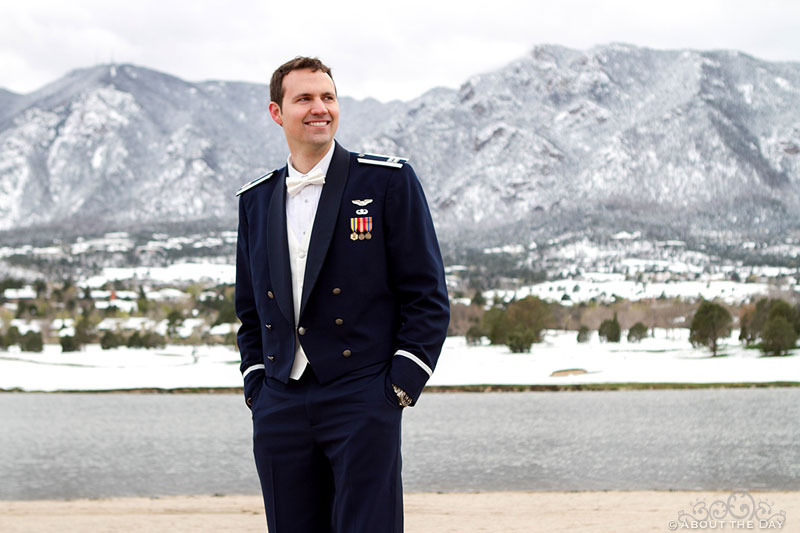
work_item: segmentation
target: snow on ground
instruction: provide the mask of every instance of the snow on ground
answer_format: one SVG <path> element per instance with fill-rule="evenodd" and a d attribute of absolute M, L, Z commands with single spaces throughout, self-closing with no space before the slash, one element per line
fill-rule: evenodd
<path fill-rule="evenodd" d="M 150 280 L 163 283 L 180 281 L 185 282 L 209 280 L 221 284 L 233 284 L 235 280 L 235 264 L 218 264 L 203 262 L 175 263 L 166 267 L 136 267 L 114 268 L 110 267 L 104 268 L 101 275 L 94 276 L 81 283 L 81 286 L 96 287 L 101 287 L 110 281 L 135 279 Z"/>
<path fill-rule="evenodd" d="M 543 344 L 534 344 L 529 354 L 513 354 L 505 347 L 487 345 L 468 347 L 463 337 L 449 337 L 429 385 L 497 384 L 539 384 L 546 385 L 624 383 L 724 383 L 749 382 L 800 381 L 800 356 L 776 357 L 761 357 L 759 351 L 747 349 L 733 337 L 724 340 L 720 353 L 726 353 L 725 357 L 712 358 L 707 350 L 693 348 L 688 341 L 688 329 L 656 330 L 656 338 L 646 338 L 640 343 L 601 343 L 595 332 L 589 343 L 581 344 L 576 341 L 577 333 L 572 331 L 547 331 Z M 583 369 L 586 374 L 552 377 L 551 373 L 570 369 Z"/>
<path fill-rule="evenodd" d="M 43 352 L 35 353 L 14 351 L 0 352 L 0 389 L 16 388 L 33 391 L 80 390 L 108 390 L 146 388 L 168 389 L 202 387 L 236 387 L 242 384 L 238 353 L 226 346 L 168 346 L 164 349 L 140 349 L 122 348 L 103 350 L 97 345 L 88 345 L 84 351 L 62 353 L 59 345 L 46 345 Z"/>
<path fill-rule="evenodd" d="M 534 345 L 530 353 L 513 355 L 505 346 L 467 346 L 463 337 L 448 337 L 430 385 L 538 384 L 547 385 L 619 383 L 714 383 L 800 381 L 800 354 L 784 357 L 760 357 L 760 351 L 746 349 L 732 337 L 724 341 L 722 350 L 727 356 L 714 358 L 705 350 L 692 348 L 687 339 L 688 331 L 684 329 L 656 330 L 656 337 L 644 339 L 641 343 L 601 343 L 595 334 L 588 343 L 579 344 L 573 331 L 547 331 L 543 343 Z M 105 351 L 93 344 L 81 352 L 61 353 L 59 345 L 47 345 L 43 353 L 0 352 L 0 389 L 13 389 L 50 391 L 61 390 L 96 390 L 150 388 L 241 387 L 238 352 L 224 346 L 169 346 L 165 349 L 151 350 L 122 348 Z M 586 374 L 552 377 L 552 372 L 569 369 L 584 369 Z"/>
<path fill-rule="evenodd" d="M 550 281 L 522 288 L 515 291 L 486 291 L 483 296 L 490 301 L 497 298 L 507 301 L 513 297 L 519 299 L 532 295 L 548 301 L 556 301 L 569 300 L 573 302 L 589 301 L 594 298 L 600 301 L 612 301 L 617 297 L 634 301 L 661 297 L 670 298 L 678 297 L 684 299 L 703 298 L 709 300 L 719 299 L 731 304 L 738 304 L 760 296 L 767 296 L 770 292 L 782 288 L 764 283 L 742 283 L 722 280 L 667 282 L 639 282 L 621 279 L 619 275 L 606 275 L 605 279 L 601 279 L 596 273 L 589 278 L 582 280 L 562 280 Z M 798 290 L 795 286 L 785 285 L 783 289 Z"/>

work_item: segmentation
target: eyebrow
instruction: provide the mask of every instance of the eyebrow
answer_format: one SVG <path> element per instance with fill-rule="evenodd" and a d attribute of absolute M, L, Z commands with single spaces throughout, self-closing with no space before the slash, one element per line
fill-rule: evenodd
<path fill-rule="evenodd" d="M 297 95 L 294 96 L 293 99 L 296 99 L 304 97 L 309 97 L 313 96 L 313 93 L 309 93 L 305 92 L 307 93 L 301 93 Z M 322 93 L 321 92 L 321 96 L 336 96 L 335 92 L 326 91 Z"/>

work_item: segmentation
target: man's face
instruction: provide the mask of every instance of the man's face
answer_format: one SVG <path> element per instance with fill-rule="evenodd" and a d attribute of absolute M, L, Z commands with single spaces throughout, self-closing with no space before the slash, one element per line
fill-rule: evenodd
<path fill-rule="evenodd" d="M 270 114 L 274 121 L 283 127 L 289 148 L 292 153 L 299 151 L 316 152 L 329 148 L 338 127 L 339 108 L 333 81 L 329 76 L 320 70 L 300 69 L 289 72 L 283 79 L 284 94 L 282 103 L 270 102 L 269 108 Z"/>

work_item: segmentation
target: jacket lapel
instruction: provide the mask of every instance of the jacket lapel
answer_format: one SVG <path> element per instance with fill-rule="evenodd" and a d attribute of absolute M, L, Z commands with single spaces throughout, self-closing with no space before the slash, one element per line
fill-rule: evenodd
<path fill-rule="evenodd" d="M 286 192 L 285 180 L 288 168 L 284 167 L 276 177 L 277 181 L 270 200 L 268 212 L 267 229 L 267 248 L 266 253 L 272 285 L 271 289 L 277 301 L 278 307 L 291 325 L 295 323 L 291 275 L 287 235 L 285 202 Z"/>
<path fill-rule="evenodd" d="M 306 303 L 320 272 L 335 229 L 344 189 L 348 179 L 350 155 L 348 151 L 337 142 L 325 181 L 315 217 L 309 247 L 304 277 L 300 316 L 305 308 Z"/>

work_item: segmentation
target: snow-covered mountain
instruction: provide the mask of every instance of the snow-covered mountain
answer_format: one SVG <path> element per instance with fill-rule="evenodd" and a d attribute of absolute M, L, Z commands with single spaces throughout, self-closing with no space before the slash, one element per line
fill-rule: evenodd
<path fill-rule="evenodd" d="M 523 242 L 562 231 L 638 229 L 668 237 L 727 235 L 773 236 L 798 226 L 800 195 L 800 63 L 767 63 L 737 52 L 659 51 L 614 44 L 581 51 L 542 45 L 502 69 L 472 77 L 457 90 L 437 88 L 410 102 L 341 101 L 340 141 L 351 149 L 409 156 L 426 189 L 443 238 L 462 242 Z M 33 93 L 22 95 L 0 91 L 0 229 L 18 231 L 26 227 L 61 228 L 75 233 L 173 223 L 207 222 L 235 225 L 235 191 L 240 184 L 284 163 L 286 148 L 280 129 L 268 120 L 266 85 L 216 81 L 193 83 L 132 65 L 107 65 L 75 71 Z"/>
<path fill-rule="evenodd" d="M 270 122 L 267 112 L 267 87 L 255 84 L 223 82 L 190 83 L 165 74 L 128 65 L 107 65 L 75 71 L 35 92 L 21 97 L 9 96 L 0 116 L 0 230 L 29 226 L 73 225 L 77 232 L 158 222 L 187 222 L 210 219 L 229 220 L 235 212 L 234 192 L 239 185 L 276 166 L 286 155 L 281 130 Z M 373 131 L 383 109 L 392 108 L 374 101 L 359 102 L 350 125 L 366 133 Z M 346 98 L 341 105 L 346 110 L 355 104 Z"/>
<path fill-rule="evenodd" d="M 21 96 L 5 89 L 0 88 L 0 113 L 3 113 L 6 109 L 10 109 L 16 101 Z"/>
<path fill-rule="evenodd" d="M 413 102 L 369 147 L 385 153 L 413 153 L 426 176 L 440 225 L 500 237 L 536 231 L 575 230 L 597 225 L 614 229 L 643 228 L 669 235 L 690 233 L 699 236 L 720 232 L 776 231 L 797 224 L 800 170 L 800 64 L 768 63 L 734 52 L 658 51 L 612 44 L 582 52 L 555 46 L 542 46 L 502 69 L 470 78 L 458 91 L 432 91 Z"/>

